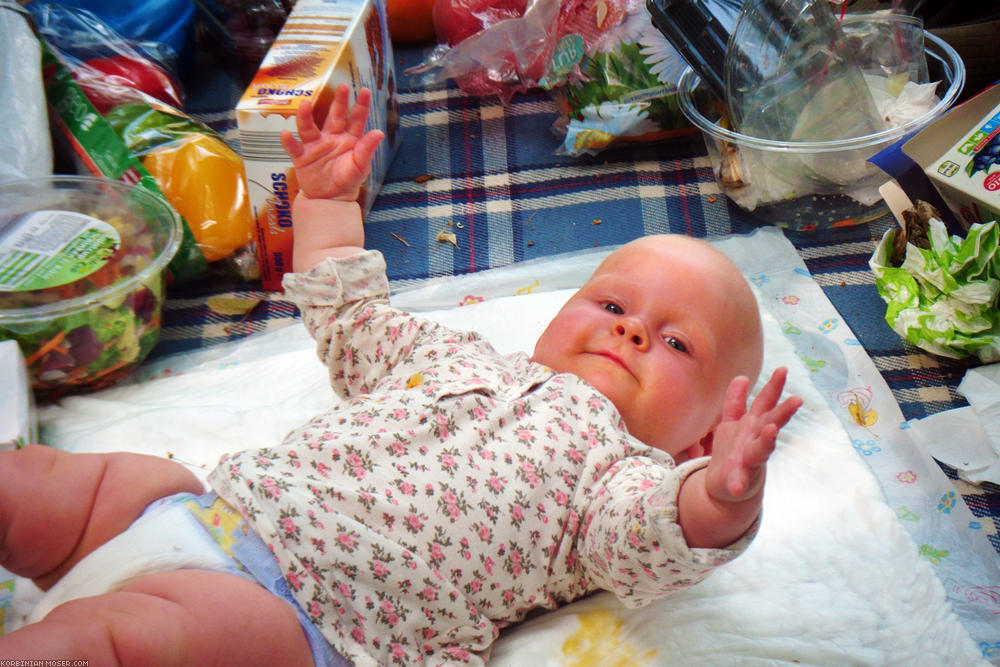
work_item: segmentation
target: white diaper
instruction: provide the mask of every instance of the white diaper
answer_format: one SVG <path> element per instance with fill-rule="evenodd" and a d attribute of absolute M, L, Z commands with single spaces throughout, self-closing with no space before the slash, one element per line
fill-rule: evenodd
<path fill-rule="evenodd" d="M 295 600 L 278 566 L 266 544 L 252 531 L 238 512 L 213 493 L 196 496 L 187 492 L 157 500 L 126 530 L 86 556 L 42 596 L 27 618 L 28 624 L 41 620 L 54 608 L 71 600 L 117 591 L 142 578 L 156 573 L 184 569 L 198 569 L 231 573 L 254 581 L 273 594 L 289 602 L 295 609 L 310 646 L 316 666 L 348 667 L 349 663 L 329 644 Z"/>

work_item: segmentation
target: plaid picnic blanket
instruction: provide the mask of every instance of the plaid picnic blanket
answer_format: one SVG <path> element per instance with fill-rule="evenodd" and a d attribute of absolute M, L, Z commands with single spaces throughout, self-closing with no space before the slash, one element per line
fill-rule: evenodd
<path fill-rule="evenodd" d="M 717 188 L 701 137 L 694 134 L 665 142 L 630 145 L 576 158 L 556 154 L 561 140 L 550 130 L 558 112 L 545 92 L 518 95 L 507 106 L 495 99 L 468 97 L 454 87 L 427 89 L 401 73 L 423 60 L 423 50 L 411 49 L 396 53 L 402 142 L 366 223 L 367 245 L 384 253 L 394 289 L 429 279 L 458 275 L 590 248 L 618 245 L 646 234 L 672 232 L 707 238 L 749 232 L 762 224 L 731 203 Z M 972 361 L 956 361 L 932 356 L 903 341 L 884 321 L 885 307 L 867 263 L 883 233 L 896 223 L 887 215 L 868 224 L 826 231 L 786 232 L 814 278 L 873 361 L 909 420 L 967 404 L 955 390 Z M 174 290 L 164 308 L 164 327 L 153 358 L 214 345 L 281 326 L 297 316 L 297 310 L 278 293 L 264 292 L 259 285 L 221 280 Z M 241 91 L 233 82 L 201 67 L 189 84 L 189 110 L 239 148 L 232 106 Z M 958 479 L 955 471 L 943 466 L 974 514 L 989 524 L 989 540 L 1000 553 L 1000 486 L 971 486 Z M 253 304 L 249 311 L 226 315 L 211 305 L 219 297 Z M 453 242 L 439 239 L 442 230 L 455 236 Z"/>

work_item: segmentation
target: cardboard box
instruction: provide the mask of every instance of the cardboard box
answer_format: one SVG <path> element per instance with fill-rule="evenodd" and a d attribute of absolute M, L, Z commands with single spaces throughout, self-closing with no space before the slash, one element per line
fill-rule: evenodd
<path fill-rule="evenodd" d="M 985 156 L 985 151 L 1000 142 L 1000 85 L 988 89 L 953 109 L 903 144 L 902 151 L 919 165 L 953 214 L 964 227 L 1000 218 L 1000 159 L 995 164 L 983 159 L 975 160 L 976 153 Z"/>
<path fill-rule="evenodd" d="M 291 269 L 292 237 L 291 207 L 297 188 L 291 163 L 280 144 L 280 133 L 286 129 L 295 132 L 295 115 L 302 99 L 311 99 L 317 120 L 325 118 L 337 86 L 346 82 L 355 94 L 364 86 L 372 90 L 373 98 L 368 126 L 385 130 L 386 139 L 380 146 L 358 201 L 366 214 L 370 210 L 398 144 L 398 116 L 393 59 L 383 0 L 299 0 L 236 108 L 242 156 L 244 160 L 251 209 L 255 220 L 262 284 L 265 289 L 280 289 L 282 275 Z"/>
<path fill-rule="evenodd" d="M 1000 220 L 1000 101 L 986 115 L 973 125 L 974 129 L 925 170 L 953 212 L 968 224 Z"/>

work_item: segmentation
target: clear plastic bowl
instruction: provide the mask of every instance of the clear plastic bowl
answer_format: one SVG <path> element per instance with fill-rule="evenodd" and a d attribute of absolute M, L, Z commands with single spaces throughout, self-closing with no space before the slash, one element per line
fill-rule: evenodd
<path fill-rule="evenodd" d="M 177 251 L 182 237 L 182 221 L 163 199 L 141 188 L 100 178 L 77 176 L 57 176 L 0 183 L 0 340 L 16 339 L 26 360 L 36 400 L 47 401 L 69 394 L 96 390 L 116 382 L 145 358 L 158 341 L 167 265 Z"/>
<path fill-rule="evenodd" d="M 862 137 L 824 142 L 784 142 L 757 138 L 736 132 L 720 124 L 724 115 L 719 101 L 710 94 L 692 69 L 686 69 L 678 82 L 678 96 L 681 109 L 690 122 L 701 130 L 715 177 L 720 189 L 734 202 L 761 222 L 795 230 L 823 229 L 867 223 L 887 213 L 888 207 L 876 191 L 888 178 L 882 170 L 866 161 L 872 156 L 907 135 L 924 127 L 947 110 L 960 94 L 965 81 L 965 66 L 957 52 L 943 40 L 925 31 L 924 42 L 930 81 L 941 81 L 936 91 L 940 101 L 919 117 L 900 126 Z"/>

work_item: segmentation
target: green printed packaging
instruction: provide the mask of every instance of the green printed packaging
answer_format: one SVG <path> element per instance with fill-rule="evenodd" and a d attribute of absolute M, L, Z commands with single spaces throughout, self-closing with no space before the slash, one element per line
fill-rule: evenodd
<path fill-rule="evenodd" d="M 50 110 L 50 118 L 57 129 L 54 136 L 65 140 L 73 152 L 80 173 L 117 180 L 145 189 L 162 198 L 163 193 L 153 176 L 145 169 L 137 156 L 131 152 L 109 121 L 98 112 L 69 71 L 49 45 L 41 40 L 44 85 Z M 207 262 L 186 223 L 184 224 L 181 248 L 170 264 L 170 271 L 173 282 L 180 283 L 203 277 L 207 269 Z"/>
<path fill-rule="evenodd" d="M 1000 219 L 1000 101 L 981 118 L 967 135 L 925 170 L 930 179 L 954 213 L 967 223 L 984 222 Z M 1000 99 L 1000 94 L 992 96 Z"/>
<path fill-rule="evenodd" d="M 997 126 L 1000 121 L 1000 85 L 994 85 L 949 111 L 904 143 L 901 149 L 924 173 L 962 226 L 987 222 L 1000 218 L 1000 154 L 1000 139 Z"/>
<path fill-rule="evenodd" d="M 928 231 L 929 248 L 923 250 L 908 242 L 902 266 L 893 267 L 889 261 L 897 229 L 887 230 L 869 262 L 876 277 L 877 290 L 887 304 L 885 320 L 903 338 L 927 352 L 951 358 L 962 358 L 972 355 L 987 363 L 1000 361 L 1000 311 L 997 307 L 997 298 L 1000 293 L 1000 229 L 997 222 L 971 225 L 965 237 L 950 236 L 941 220 L 931 219 Z"/>

